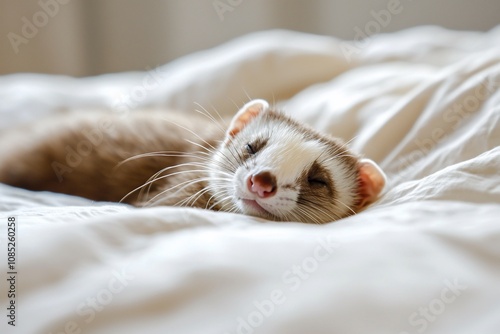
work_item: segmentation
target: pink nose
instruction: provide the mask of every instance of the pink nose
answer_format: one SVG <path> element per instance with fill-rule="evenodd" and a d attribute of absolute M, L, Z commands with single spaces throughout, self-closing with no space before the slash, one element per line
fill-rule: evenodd
<path fill-rule="evenodd" d="M 264 198 L 271 197 L 275 195 L 276 191 L 276 177 L 268 171 L 264 171 L 250 176 L 247 180 L 247 187 L 251 192 L 256 193 L 259 197 Z"/>

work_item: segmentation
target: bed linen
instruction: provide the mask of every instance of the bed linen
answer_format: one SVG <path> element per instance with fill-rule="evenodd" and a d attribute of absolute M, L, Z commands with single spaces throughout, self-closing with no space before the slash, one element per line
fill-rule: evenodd
<path fill-rule="evenodd" d="M 55 113 L 82 112 L 93 107 L 126 114 L 142 107 L 161 108 L 189 113 L 201 108 L 231 116 L 249 98 L 263 98 L 320 130 L 348 140 L 352 149 L 380 164 L 389 181 L 379 201 L 357 215 L 321 226 L 290 222 L 276 223 L 236 214 L 167 207 L 139 209 L 116 203 L 97 203 L 86 199 L 45 192 L 33 192 L 0 184 L 1 254 L 2 281 L 0 297 L 3 333 L 203 333 L 208 334 L 263 333 L 284 334 L 329 333 L 492 333 L 500 333 L 500 40 L 500 27 L 487 32 L 457 32 L 435 27 L 421 27 L 396 33 L 370 36 L 364 41 L 349 41 L 288 31 L 270 31 L 253 34 L 214 48 L 141 72 L 119 73 L 86 78 L 27 74 L 0 76 L 0 133 L 16 130 L 20 125 Z M 9 325 L 7 235 L 8 216 L 16 218 L 16 327 Z"/>

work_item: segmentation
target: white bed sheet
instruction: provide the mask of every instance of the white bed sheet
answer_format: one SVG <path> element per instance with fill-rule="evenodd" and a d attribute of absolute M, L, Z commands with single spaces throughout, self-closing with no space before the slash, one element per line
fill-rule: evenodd
<path fill-rule="evenodd" d="M 500 333 L 500 32 L 498 28 L 486 33 L 449 31 L 431 26 L 371 38 L 362 45 L 325 37 L 283 31 L 261 32 L 149 71 L 115 74 L 81 79 L 41 75 L 23 74 L 0 77 L 0 132 L 15 129 L 20 124 L 56 112 L 97 107 L 116 108 L 162 107 L 194 112 L 197 103 L 230 116 L 249 97 L 275 101 L 289 113 L 319 129 L 351 141 L 351 148 L 378 162 L 388 175 L 388 185 L 380 201 L 360 214 L 323 226 L 292 223 L 272 223 L 241 215 L 184 208 L 159 208 L 139 209 L 112 203 L 98 203 L 65 195 L 17 189 L 0 184 L 0 201 L 2 273 L 8 272 L 5 250 L 7 217 L 16 216 L 18 223 L 17 323 L 15 329 L 2 320 L 7 333 L 201 333 L 210 334 L 259 333 L 287 334 L 324 333 L 492 333 Z M 347 44 L 358 50 L 349 60 L 345 55 Z M 9 300 L 3 291 L 0 296 L 4 314 Z"/>

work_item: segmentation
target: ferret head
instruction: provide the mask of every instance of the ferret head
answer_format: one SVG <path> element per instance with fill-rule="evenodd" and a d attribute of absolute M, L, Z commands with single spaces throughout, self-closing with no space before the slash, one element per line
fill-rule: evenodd
<path fill-rule="evenodd" d="M 357 212 L 365 206 L 375 200 L 385 185 L 385 176 L 375 163 L 366 159 L 360 159 L 349 151 L 345 145 L 337 139 L 323 135 L 281 113 L 271 109 L 265 100 L 253 100 L 246 104 L 234 117 L 226 133 L 225 140 L 216 152 L 210 167 L 210 176 L 209 186 L 213 195 L 221 210 L 237 212 L 278 221 L 296 221 L 319 224 L 333 221 Z"/>

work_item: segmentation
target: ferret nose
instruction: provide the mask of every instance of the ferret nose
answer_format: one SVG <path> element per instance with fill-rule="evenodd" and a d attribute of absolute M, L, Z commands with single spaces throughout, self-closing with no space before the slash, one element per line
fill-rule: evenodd
<path fill-rule="evenodd" d="M 274 196 L 277 188 L 276 183 L 276 178 L 273 174 L 268 171 L 264 171 L 250 176 L 247 180 L 247 187 L 251 192 L 255 193 L 262 198 L 266 198 Z"/>

